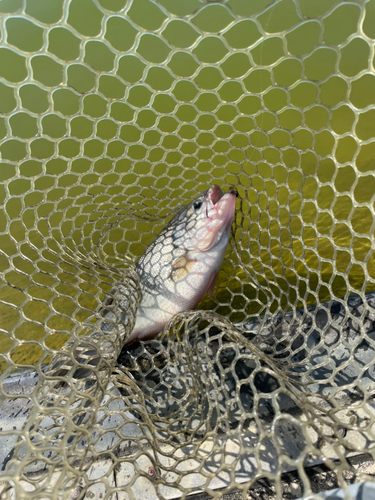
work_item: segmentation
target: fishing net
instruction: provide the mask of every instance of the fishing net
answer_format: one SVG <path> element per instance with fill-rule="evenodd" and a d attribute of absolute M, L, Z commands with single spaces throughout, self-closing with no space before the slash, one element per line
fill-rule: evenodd
<path fill-rule="evenodd" d="M 318 491 L 373 478 L 374 442 L 375 267 L 374 236 L 375 77 L 374 73 L 375 1 L 305 0 L 1 0 L 0 92 L 1 176 L 0 255 L 1 498 L 30 498 L 173 499 L 195 494 L 203 498 L 318 498 Z M 122 347 L 131 332 L 143 291 L 133 264 L 178 209 L 213 184 L 239 191 L 230 243 L 214 296 L 205 298 L 196 310 L 176 316 L 157 339 Z"/>

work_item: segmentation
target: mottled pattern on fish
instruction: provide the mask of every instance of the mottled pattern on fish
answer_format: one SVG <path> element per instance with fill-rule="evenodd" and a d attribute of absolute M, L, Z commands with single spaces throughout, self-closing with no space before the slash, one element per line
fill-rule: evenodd
<path fill-rule="evenodd" d="M 136 264 L 136 270 L 140 278 L 143 296 L 137 315 L 135 327 L 127 342 L 153 337 L 160 332 L 174 315 L 180 312 L 193 309 L 208 291 L 212 292 L 228 244 L 235 207 L 236 193 L 232 191 L 224 195 L 219 187 L 214 185 L 178 213 L 161 232 L 153 243 L 149 246 Z"/>

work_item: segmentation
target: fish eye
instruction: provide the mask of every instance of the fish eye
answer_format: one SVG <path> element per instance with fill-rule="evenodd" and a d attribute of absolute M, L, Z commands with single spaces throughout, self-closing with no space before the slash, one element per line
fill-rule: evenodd
<path fill-rule="evenodd" d="M 202 202 L 200 201 L 198 201 L 193 204 L 195 205 L 193 205 L 195 210 L 199 210 L 201 208 L 202 204 Z"/>

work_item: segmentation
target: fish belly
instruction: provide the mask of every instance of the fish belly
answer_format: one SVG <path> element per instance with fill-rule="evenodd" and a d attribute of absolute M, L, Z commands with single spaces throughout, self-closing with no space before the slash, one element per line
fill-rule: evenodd
<path fill-rule="evenodd" d="M 148 289 L 143 291 L 143 298 L 137 313 L 136 321 L 134 329 L 126 343 L 129 343 L 135 340 L 143 340 L 153 337 L 162 331 L 170 319 L 175 315 L 181 312 L 194 309 L 199 302 L 205 295 L 215 281 L 221 265 L 222 259 L 221 252 L 216 251 L 198 257 L 196 263 L 190 272 L 185 275 L 182 279 L 178 280 L 172 278 L 165 280 L 163 291 L 157 293 Z"/>

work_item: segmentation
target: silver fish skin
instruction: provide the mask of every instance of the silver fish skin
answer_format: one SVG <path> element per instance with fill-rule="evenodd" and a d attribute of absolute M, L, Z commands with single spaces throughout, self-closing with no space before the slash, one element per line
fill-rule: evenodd
<path fill-rule="evenodd" d="M 184 206 L 162 231 L 139 259 L 136 265 L 136 270 L 139 276 L 143 294 L 142 300 L 137 313 L 135 326 L 126 344 L 139 340 L 144 340 L 155 336 L 162 331 L 169 320 L 178 313 L 193 309 L 208 291 L 213 292 L 218 274 L 228 245 L 235 209 L 237 192 L 231 191 L 224 194 L 219 186 L 213 185 L 188 205 Z"/>

